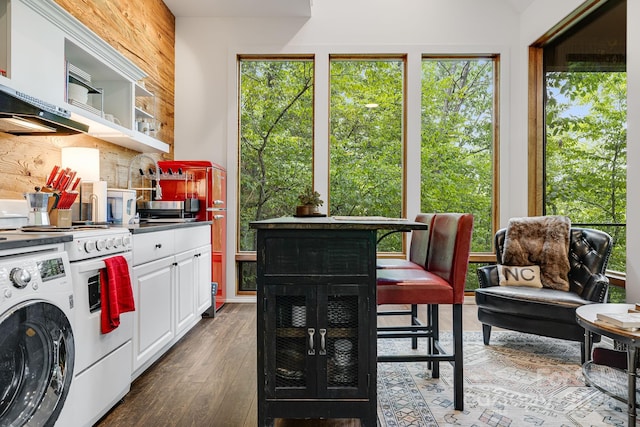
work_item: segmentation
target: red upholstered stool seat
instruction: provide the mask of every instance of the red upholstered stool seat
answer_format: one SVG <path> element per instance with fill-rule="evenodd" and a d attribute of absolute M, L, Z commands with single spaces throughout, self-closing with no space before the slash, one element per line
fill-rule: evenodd
<path fill-rule="evenodd" d="M 377 280 L 377 304 L 451 304 L 453 300 L 453 287 L 446 280 L 435 274 L 421 268 L 419 269 L 386 269 L 378 271 Z"/>

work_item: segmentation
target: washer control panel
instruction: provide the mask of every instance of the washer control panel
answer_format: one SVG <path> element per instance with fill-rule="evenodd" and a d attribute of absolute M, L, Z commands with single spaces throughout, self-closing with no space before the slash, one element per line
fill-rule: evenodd
<path fill-rule="evenodd" d="M 67 291 L 71 289 L 68 255 L 64 252 L 44 254 L 40 253 L 27 254 L 5 257 L 0 259 L 0 306 L 6 302 L 10 302 L 26 295 L 36 295 L 41 292 L 58 291 Z"/>

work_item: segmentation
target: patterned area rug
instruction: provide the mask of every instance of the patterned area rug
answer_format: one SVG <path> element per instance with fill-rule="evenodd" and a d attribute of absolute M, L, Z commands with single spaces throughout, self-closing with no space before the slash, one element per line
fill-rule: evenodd
<path fill-rule="evenodd" d="M 466 332 L 464 336 L 464 389 L 465 411 L 453 410 L 453 372 L 450 363 L 441 363 L 440 378 L 433 379 L 425 363 L 378 363 L 378 417 L 381 427 L 448 426 L 452 425 L 473 427 L 488 426 L 504 427 L 537 426 L 547 427 L 584 426 L 625 426 L 627 420 L 626 405 L 590 387 L 585 386 L 580 365 L 580 344 L 520 333 L 496 331 L 492 333 L 490 346 L 484 346 L 480 332 Z M 378 354 L 394 354 L 410 352 L 410 340 L 378 339 Z"/>

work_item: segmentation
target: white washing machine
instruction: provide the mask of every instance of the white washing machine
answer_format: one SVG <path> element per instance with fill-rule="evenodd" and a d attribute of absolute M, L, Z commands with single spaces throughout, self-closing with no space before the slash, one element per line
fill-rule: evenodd
<path fill-rule="evenodd" d="M 9 236 L 0 234 L 0 426 L 53 426 L 60 415 L 67 397 L 74 374 L 75 348 L 73 327 L 75 314 L 73 289 L 68 256 L 61 241 L 67 239 L 35 236 Z"/>

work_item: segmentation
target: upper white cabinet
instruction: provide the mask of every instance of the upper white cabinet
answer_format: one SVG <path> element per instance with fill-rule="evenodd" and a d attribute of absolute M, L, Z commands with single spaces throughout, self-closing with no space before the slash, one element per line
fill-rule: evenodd
<path fill-rule="evenodd" d="M 91 31 L 52 0 L 0 0 L 0 46 L 0 69 L 7 70 L 7 78 L 0 76 L 0 84 L 4 84 L 56 105 L 62 106 L 71 112 L 71 119 L 89 125 L 89 135 L 141 152 L 169 152 L 169 145 L 155 138 L 155 96 L 140 82 L 147 76 L 143 71 Z M 138 125 L 143 121 L 149 125 Z"/>

